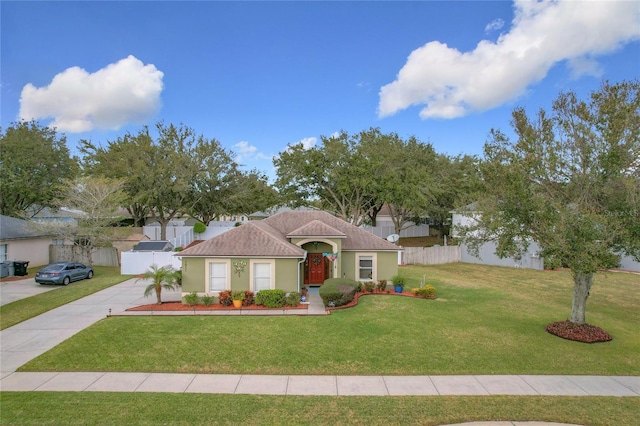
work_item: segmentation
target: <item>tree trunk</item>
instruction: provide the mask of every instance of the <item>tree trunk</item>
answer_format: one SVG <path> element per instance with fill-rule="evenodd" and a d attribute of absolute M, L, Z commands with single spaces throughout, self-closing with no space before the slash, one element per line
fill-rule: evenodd
<path fill-rule="evenodd" d="M 584 273 L 574 272 L 573 276 L 574 278 L 574 289 L 571 318 L 570 317 L 570 322 L 578 324 L 585 324 L 586 303 L 593 281 L 593 273 Z"/>
<path fill-rule="evenodd" d="M 161 287 L 156 287 L 157 304 L 162 304 L 161 297 Z"/>

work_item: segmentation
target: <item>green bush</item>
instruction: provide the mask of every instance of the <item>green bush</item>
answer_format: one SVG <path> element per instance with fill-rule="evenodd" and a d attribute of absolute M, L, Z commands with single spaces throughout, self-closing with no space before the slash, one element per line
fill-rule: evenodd
<path fill-rule="evenodd" d="M 320 287 L 319 294 L 323 301 L 324 306 L 341 306 L 351 302 L 354 298 L 357 291 L 360 286 L 360 283 L 355 281 L 343 278 L 334 278 L 332 279 L 325 280 L 324 284 Z"/>
<path fill-rule="evenodd" d="M 263 305 L 269 308 L 279 308 L 284 306 L 286 299 L 286 294 L 283 290 L 279 289 L 272 289 L 268 290 L 261 290 L 256 293 L 255 298 L 255 303 L 258 305 Z"/>
<path fill-rule="evenodd" d="M 387 284 L 387 280 L 383 279 L 378 282 L 376 287 L 379 291 L 383 292 L 386 290 Z"/>
<path fill-rule="evenodd" d="M 286 305 L 292 306 L 294 307 L 299 305 L 301 301 L 301 294 L 297 292 L 290 292 L 286 297 Z"/>
<path fill-rule="evenodd" d="M 203 233 L 207 230 L 207 226 L 203 223 L 202 222 L 198 222 L 194 224 L 193 229 L 194 233 L 198 234 Z"/>
<path fill-rule="evenodd" d="M 209 306 L 214 302 L 214 297 L 209 295 L 203 295 L 201 298 L 202 303 L 206 306 L 208 307 Z"/>
<path fill-rule="evenodd" d="M 190 306 L 194 306 L 198 303 L 199 299 L 199 298 L 196 292 L 192 292 L 184 296 L 184 303 L 185 303 Z"/>

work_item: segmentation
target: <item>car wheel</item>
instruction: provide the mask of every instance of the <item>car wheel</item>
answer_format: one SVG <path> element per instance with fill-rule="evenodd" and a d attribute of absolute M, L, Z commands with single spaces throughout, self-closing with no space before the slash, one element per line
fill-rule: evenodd
<path fill-rule="evenodd" d="M 87 275 L 87 279 L 91 279 L 92 278 L 94 274 L 93 271 L 89 271 Z"/>
<path fill-rule="evenodd" d="M 64 277 L 63 281 L 63 285 L 67 286 L 70 282 L 70 278 L 71 277 L 68 276 Z"/>

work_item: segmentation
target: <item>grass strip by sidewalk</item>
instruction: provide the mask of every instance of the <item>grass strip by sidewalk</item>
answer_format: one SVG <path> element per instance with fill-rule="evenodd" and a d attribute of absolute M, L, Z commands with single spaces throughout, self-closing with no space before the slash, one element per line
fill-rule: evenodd
<path fill-rule="evenodd" d="M 635 426 L 640 408 L 640 397 L 554 397 L 532 396 L 480 396 L 376 397 L 278 396 L 188 394 L 121 393 L 87 392 L 2 392 L 0 396 L 2 406 L 1 425 L 42 425 L 47 424 L 84 425 L 208 425 L 212 424 L 223 425 L 247 424 L 256 425 L 339 425 L 356 424 L 379 425 L 437 425 L 476 421 L 539 421 L 591 425 Z"/>
<path fill-rule="evenodd" d="M 120 267 L 105 267 L 95 266 L 95 275 L 92 279 L 79 281 L 72 283 L 67 286 L 60 286 L 60 288 L 16 301 L 6 305 L 0 306 L 0 331 L 26 320 L 63 305 L 107 288 L 131 278 L 133 276 L 124 275 L 120 275 Z"/>
<path fill-rule="evenodd" d="M 570 274 L 457 264 L 434 267 L 417 266 L 402 268 L 412 285 L 425 274 L 435 280 L 439 299 L 428 300 L 382 295 L 363 296 L 357 307 L 335 311 L 331 315 L 306 317 L 286 316 L 171 316 L 117 317 L 105 318 L 21 367 L 18 371 L 114 371 L 221 374 L 356 375 L 519 374 L 639 375 L 640 337 L 637 332 L 637 310 L 640 300 L 637 290 L 638 275 L 619 274 L 599 277 L 589 301 L 587 317 L 613 335 L 611 343 L 586 344 L 565 340 L 545 332 L 546 323 L 566 318 L 571 308 L 572 284 Z"/>

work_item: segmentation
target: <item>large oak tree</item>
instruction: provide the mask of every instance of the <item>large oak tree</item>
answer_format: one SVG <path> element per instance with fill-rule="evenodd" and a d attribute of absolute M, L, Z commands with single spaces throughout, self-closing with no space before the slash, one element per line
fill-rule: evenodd
<path fill-rule="evenodd" d="M 41 126 L 34 121 L 23 121 L 13 124 L 5 130 L 0 127 L 0 214 L 17 217 L 32 217 L 45 207 L 57 208 L 56 201 L 61 194 L 63 186 L 62 182 L 66 179 L 73 179 L 78 170 L 77 160 L 71 157 L 66 144 L 66 139 L 64 135 L 60 135 L 53 129 Z"/>
<path fill-rule="evenodd" d="M 498 255 L 512 256 L 522 252 L 534 240 L 541 246 L 543 258 L 552 258 L 572 270 L 574 283 L 573 300 L 570 322 L 585 324 L 586 303 L 596 272 L 617 265 L 619 254 L 631 255 L 640 261 L 640 83 L 636 81 L 613 84 L 605 83 L 585 100 L 580 100 L 574 92 L 561 93 L 553 103 L 550 114 L 541 109 L 535 116 L 528 116 L 524 108 L 514 109 L 512 125 L 518 140 L 512 141 L 501 131 L 492 131 L 492 138 L 485 146 L 485 161 L 482 169 L 488 195 L 479 204 L 478 225 L 466 230 L 467 240 L 475 246 L 489 240 L 497 241 Z"/>

